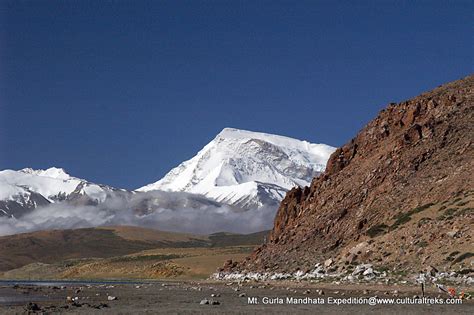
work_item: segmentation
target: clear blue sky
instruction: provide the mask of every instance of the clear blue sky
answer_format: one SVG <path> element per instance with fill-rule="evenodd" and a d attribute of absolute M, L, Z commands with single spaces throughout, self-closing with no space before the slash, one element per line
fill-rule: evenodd
<path fill-rule="evenodd" d="M 10 1 L 0 0 L 0 169 L 63 167 L 73 175 L 97 182 L 125 188 L 135 188 L 156 180 L 182 161 L 191 157 L 226 126 L 272 133 L 338 146 L 350 139 L 389 102 L 404 100 L 444 83 L 470 74 L 473 69 L 472 25 L 474 6 L 472 1 L 199 1 Z"/>

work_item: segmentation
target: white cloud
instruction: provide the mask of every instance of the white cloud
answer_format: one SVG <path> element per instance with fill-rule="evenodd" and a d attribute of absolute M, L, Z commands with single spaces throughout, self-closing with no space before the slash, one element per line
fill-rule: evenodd
<path fill-rule="evenodd" d="M 0 217 L 0 235 L 6 235 L 48 229 L 66 229 L 112 225 L 131 225 L 169 231 L 205 234 L 224 231 L 238 233 L 249 233 L 271 229 L 276 209 L 272 207 L 267 207 L 245 211 L 235 209 L 195 195 L 184 193 L 176 193 L 155 191 L 128 196 L 118 193 L 107 198 L 105 202 L 95 206 L 76 206 L 66 203 L 60 203 L 38 208 L 28 214 L 16 219 L 12 218 Z"/>

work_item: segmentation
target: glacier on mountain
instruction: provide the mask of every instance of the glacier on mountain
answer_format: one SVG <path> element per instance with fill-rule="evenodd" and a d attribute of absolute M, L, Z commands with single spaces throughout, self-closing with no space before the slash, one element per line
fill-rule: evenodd
<path fill-rule="evenodd" d="M 288 190 L 295 186 L 306 186 L 310 184 L 312 178 L 324 170 L 327 161 L 336 148 L 323 144 L 315 144 L 287 137 L 258 132 L 254 132 L 230 128 L 225 128 L 208 144 L 192 158 L 182 163 L 156 182 L 137 189 L 142 192 L 155 190 L 172 191 L 178 191 L 199 194 L 216 201 L 246 209 L 268 205 L 276 205 L 281 201 Z"/>

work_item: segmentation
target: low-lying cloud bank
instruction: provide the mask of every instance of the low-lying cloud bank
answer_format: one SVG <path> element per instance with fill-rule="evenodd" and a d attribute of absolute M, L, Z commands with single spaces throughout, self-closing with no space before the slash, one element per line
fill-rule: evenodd
<path fill-rule="evenodd" d="M 0 217 L 0 235 L 7 235 L 49 229 L 69 229 L 113 225 L 131 225 L 168 231 L 205 234 L 219 232 L 250 233 L 270 229 L 276 212 L 276 208 L 270 207 L 241 211 L 226 205 L 222 205 L 202 197 L 186 193 L 156 192 L 139 193 L 127 195 L 118 193 L 109 197 L 102 203 L 98 205 L 75 205 L 66 202 L 53 204 L 38 208 L 19 218 Z"/>

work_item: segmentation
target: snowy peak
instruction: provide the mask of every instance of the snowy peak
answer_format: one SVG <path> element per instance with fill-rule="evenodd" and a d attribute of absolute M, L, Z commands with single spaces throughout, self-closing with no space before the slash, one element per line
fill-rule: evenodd
<path fill-rule="evenodd" d="M 88 181 L 70 176 L 61 168 L 52 167 L 45 170 L 36 170 L 29 168 L 25 168 L 18 171 L 12 170 L 6 170 L 0 171 L 0 215 L 17 216 L 20 212 L 22 214 L 39 206 L 62 201 L 70 201 L 81 196 L 84 202 L 93 203 L 99 203 L 104 201 L 109 191 L 113 190 L 113 188 L 88 182 Z"/>
<path fill-rule="evenodd" d="M 315 144 L 287 137 L 257 132 L 229 128 L 225 128 L 193 158 L 184 162 L 172 170 L 162 179 L 137 190 L 142 191 L 158 190 L 173 191 L 183 191 L 191 193 L 200 194 L 220 202 L 248 207 L 261 207 L 269 203 L 278 203 L 283 197 L 286 191 L 295 186 L 304 186 L 309 184 L 313 177 L 324 170 L 327 160 L 335 148 L 322 144 Z"/>
<path fill-rule="evenodd" d="M 72 177 L 67 173 L 66 173 L 64 169 L 60 168 L 52 167 L 45 170 L 35 170 L 31 168 L 25 168 L 20 170 L 19 172 L 22 172 L 28 174 L 40 176 L 53 178 L 65 180 L 69 179 Z"/>
<path fill-rule="evenodd" d="M 328 147 L 327 145 L 321 144 L 312 144 L 306 141 L 303 141 L 288 137 L 284 136 L 276 135 L 260 132 L 256 132 L 232 128 L 224 128 L 216 137 L 216 139 L 223 138 L 221 139 L 248 140 L 261 140 L 281 147 L 297 149 L 308 151 L 313 151 L 317 147 Z"/>
<path fill-rule="evenodd" d="M 0 182 L 3 186 L 8 185 L 14 187 L 22 188 L 26 191 L 34 192 L 42 195 L 51 202 L 57 199 L 60 195 L 64 194 L 67 195 L 73 192 L 80 183 L 86 181 L 69 176 L 64 170 L 57 168 L 50 168 L 46 170 L 36 170 L 28 168 L 17 171 L 9 170 L 0 171 Z"/>
<path fill-rule="evenodd" d="M 271 164 L 277 166 L 281 164 L 287 166 L 286 159 L 297 165 L 301 165 L 305 169 L 309 167 L 313 169 L 317 172 L 322 172 L 331 153 L 334 152 L 335 148 L 324 144 L 315 144 L 283 136 L 269 134 L 265 133 L 242 130 L 231 128 L 224 128 L 217 136 L 215 140 L 219 143 L 221 142 L 225 145 L 227 143 L 237 143 L 238 147 L 243 146 L 247 146 L 249 150 L 268 155 L 274 158 Z M 296 174 L 293 179 L 297 185 L 306 185 L 311 181 L 314 174 L 307 176 L 303 174 Z M 302 177 L 305 177 L 304 182 L 301 182 Z M 232 149 L 235 148 L 231 145 Z M 260 158 L 265 159 L 265 157 Z"/>

